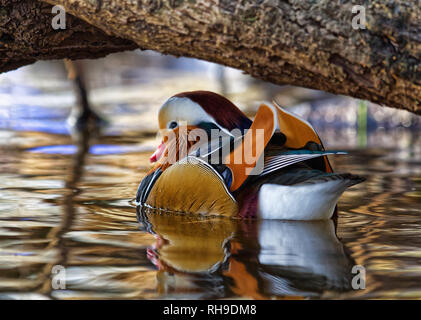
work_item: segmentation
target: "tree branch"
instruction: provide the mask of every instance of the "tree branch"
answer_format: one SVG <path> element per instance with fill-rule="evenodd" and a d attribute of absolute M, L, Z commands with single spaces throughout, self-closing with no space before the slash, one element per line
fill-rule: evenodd
<path fill-rule="evenodd" d="M 0 72 L 12 70 L 24 65 L 31 64 L 38 60 L 69 58 L 71 59 L 103 57 L 109 53 L 134 49 L 138 46 L 131 41 L 107 35 L 102 31 L 83 21 L 70 15 L 66 17 L 67 28 L 63 30 L 54 30 L 51 25 L 52 20 L 54 16 L 51 12 L 52 6 L 48 4 L 34 0 L 0 0 Z"/>
<path fill-rule="evenodd" d="M 348 0 L 338 1 L 325 0 L 303 1 L 290 0 L 286 1 L 268 0 L 256 2 L 251 0 L 42 0 L 52 4 L 61 4 L 73 15 L 86 21 L 110 35 L 130 40 L 136 43 L 139 47 L 177 56 L 193 57 L 222 64 L 243 70 L 253 76 L 277 84 L 289 84 L 307 87 L 369 100 L 387 106 L 405 109 L 421 115 L 421 7 L 415 3 L 402 0 L 386 1 L 359 1 L 366 9 L 366 29 L 353 30 L 351 22 L 353 18 L 352 7 L 355 1 Z"/>

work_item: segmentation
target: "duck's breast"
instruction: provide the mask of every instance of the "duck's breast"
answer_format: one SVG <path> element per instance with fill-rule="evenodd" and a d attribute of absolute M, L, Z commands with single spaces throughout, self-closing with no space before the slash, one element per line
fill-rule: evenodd
<path fill-rule="evenodd" d="M 163 172 L 152 188 L 145 202 L 148 206 L 165 210 L 178 212 L 211 215 L 233 216 L 237 214 L 238 208 L 236 200 L 233 198 L 220 175 L 207 163 L 194 157 L 189 157 L 172 165 Z"/>

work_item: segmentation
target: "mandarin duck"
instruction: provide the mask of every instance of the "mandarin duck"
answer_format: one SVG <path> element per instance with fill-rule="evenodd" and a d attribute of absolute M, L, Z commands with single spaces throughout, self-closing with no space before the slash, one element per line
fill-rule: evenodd
<path fill-rule="evenodd" d="M 225 97 L 209 91 L 194 91 L 177 94 L 170 98 L 160 107 L 158 117 L 159 127 L 163 136 L 162 142 L 150 159 L 154 166 L 139 185 L 136 197 L 136 205 L 173 212 L 246 218 L 297 220 L 323 220 L 332 218 L 335 212 L 338 199 L 347 188 L 365 180 L 361 177 L 347 173 L 334 173 L 327 156 L 345 153 L 338 151 L 326 151 L 318 135 L 309 123 L 275 103 L 261 103 L 253 122 L 237 107 Z"/>

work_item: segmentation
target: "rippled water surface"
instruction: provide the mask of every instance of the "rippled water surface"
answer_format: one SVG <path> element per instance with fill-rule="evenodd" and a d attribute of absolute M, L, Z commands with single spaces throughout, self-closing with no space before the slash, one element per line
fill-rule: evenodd
<path fill-rule="evenodd" d="M 148 158 L 155 145 L 156 109 L 165 98 L 180 90 L 169 75 L 165 80 L 166 90 L 152 86 L 139 91 L 133 83 L 115 89 L 101 90 L 102 83 L 92 97 L 110 123 L 101 136 L 90 137 L 91 147 L 75 143 L 66 128 L 65 121 L 72 103 L 72 94 L 65 80 L 55 81 L 55 87 L 49 91 L 29 85 L 20 87 L 3 83 L 0 130 L 0 298 L 74 299 L 181 298 L 185 299 L 214 298 L 421 298 L 421 140 L 415 130 L 375 131 L 366 148 L 356 148 L 353 142 L 354 136 L 345 134 L 351 129 L 319 129 L 327 147 L 343 146 L 351 155 L 331 158 L 335 169 L 365 176 L 367 181 L 348 190 L 339 200 L 339 221 L 315 222 L 248 221 L 213 218 L 198 218 L 147 211 L 137 211 L 132 202 L 139 182 L 149 169 Z M 364 266 L 366 275 L 365 290 L 352 289 L 352 268 L 357 265 Z M 65 267 L 66 289 L 52 289 L 53 268 L 58 265 Z M 185 79 L 198 79 L 187 75 Z M 18 91 L 13 95 L 10 88 Z"/>

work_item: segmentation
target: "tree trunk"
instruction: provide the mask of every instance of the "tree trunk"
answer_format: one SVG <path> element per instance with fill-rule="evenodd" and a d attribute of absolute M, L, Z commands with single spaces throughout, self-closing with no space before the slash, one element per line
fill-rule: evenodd
<path fill-rule="evenodd" d="M 67 28 L 63 30 L 54 30 L 51 25 L 53 16 L 51 5 L 34 0 L 0 0 L 0 72 L 12 70 L 24 65 L 30 64 L 41 59 L 59 59 L 65 57 L 73 59 L 82 58 L 95 58 L 104 56 L 109 53 L 137 48 L 137 45 L 130 41 L 115 37 L 109 36 L 95 27 L 73 16 L 67 15 L 66 20 Z"/>
<path fill-rule="evenodd" d="M 421 7 L 418 1 L 395 0 L 391 1 L 343 1 L 321 0 L 306 1 L 290 0 L 285 1 L 269 0 L 258 1 L 247 0 L 80 0 L 42 0 L 50 3 L 63 5 L 69 13 L 106 32 L 109 36 L 119 37 L 133 41 L 140 47 L 178 56 L 187 56 L 215 62 L 243 70 L 255 77 L 278 84 L 292 84 L 365 99 L 387 106 L 404 109 L 421 114 Z M 356 14 L 352 13 L 353 4 L 363 4 L 366 10 L 366 28 L 354 30 L 352 21 Z"/>

